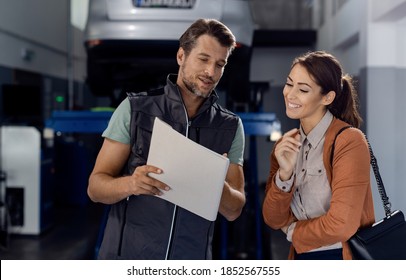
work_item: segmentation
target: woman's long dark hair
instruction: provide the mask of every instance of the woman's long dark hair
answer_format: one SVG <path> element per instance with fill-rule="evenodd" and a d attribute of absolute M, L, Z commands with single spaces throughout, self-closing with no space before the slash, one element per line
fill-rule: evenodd
<path fill-rule="evenodd" d="M 331 54 L 324 51 L 316 51 L 314 52 L 309 52 L 297 58 L 293 61 L 292 67 L 298 63 L 306 69 L 314 80 L 322 89 L 321 95 L 325 95 L 332 90 L 336 93 L 334 101 L 327 107 L 334 116 L 346 122 L 355 127 L 359 128 L 363 122 L 358 110 L 358 99 L 356 90 L 351 76 L 343 72 L 343 69 L 339 61 Z"/>

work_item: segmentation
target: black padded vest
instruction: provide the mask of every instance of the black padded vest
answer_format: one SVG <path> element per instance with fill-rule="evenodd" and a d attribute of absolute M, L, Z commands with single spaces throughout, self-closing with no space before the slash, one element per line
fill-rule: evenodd
<path fill-rule="evenodd" d="M 215 223 L 207 220 L 167 201 L 153 196 L 142 195 L 134 196 L 115 204 L 111 207 L 102 245 L 99 254 L 99 259 L 212 259 L 212 242 Z M 149 145 L 155 116 L 171 125 L 174 129 L 196 142 L 220 154 L 229 152 L 233 140 L 238 126 L 238 117 L 216 103 L 217 96 L 214 92 L 204 103 L 195 117 L 189 121 L 180 94 L 177 87 L 171 78 L 176 79 L 176 75 L 168 78 L 167 85 L 162 88 L 152 91 L 140 93 L 132 93 L 128 96 L 131 106 L 131 152 L 125 172 L 130 175 L 138 165 L 145 165 L 148 157 Z"/>

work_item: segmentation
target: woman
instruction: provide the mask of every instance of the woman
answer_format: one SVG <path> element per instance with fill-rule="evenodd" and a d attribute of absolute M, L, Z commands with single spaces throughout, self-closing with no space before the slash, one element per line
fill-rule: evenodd
<path fill-rule="evenodd" d="M 352 259 L 347 241 L 360 227 L 372 224 L 374 220 L 373 200 L 370 184 L 370 158 L 367 142 L 362 132 L 358 129 L 362 121 L 357 108 L 356 92 L 350 76 L 344 73 L 340 64 L 334 56 L 323 51 L 317 51 L 308 53 L 294 60 L 283 91 L 287 117 L 300 120 L 300 128 L 288 131 L 275 145 L 270 158 L 271 168 L 266 187 L 266 193 L 263 205 L 263 216 L 267 225 L 274 229 L 281 229 L 292 244 L 288 259 Z M 333 159 L 330 163 L 333 142 L 340 129 L 349 125 L 353 127 L 344 130 L 336 139 Z"/>

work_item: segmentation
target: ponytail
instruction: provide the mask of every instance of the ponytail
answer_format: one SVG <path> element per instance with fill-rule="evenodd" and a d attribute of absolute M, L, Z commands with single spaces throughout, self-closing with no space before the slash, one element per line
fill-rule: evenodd
<path fill-rule="evenodd" d="M 362 119 L 359 113 L 358 108 L 359 106 L 356 89 L 355 89 L 352 77 L 347 74 L 342 77 L 340 87 L 342 92 L 336 92 L 336 96 L 332 104 L 329 105 L 328 108 L 334 116 L 346 122 L 355 127 L 359 128 L 362 123 Z"/>

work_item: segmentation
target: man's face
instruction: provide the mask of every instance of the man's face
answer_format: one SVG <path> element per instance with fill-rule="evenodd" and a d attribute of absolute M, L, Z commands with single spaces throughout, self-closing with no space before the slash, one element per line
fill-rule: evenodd
<path fill-rule="evenodd" d="M 218 83 L 223 73 L 225 65 L 226 65 L 229 53 L 228 48 L 221 46 L 215 38 L 207 35 L 203 35 L 198 38 L 195 46 L 191 51 L 189 55 L 185 54 L 184 50 L 180 48 L 177 55 L 177 60 L 180 67 L 178 81 L 179 86 L 183 89 L 199 97 L 207 98 Z"/>

